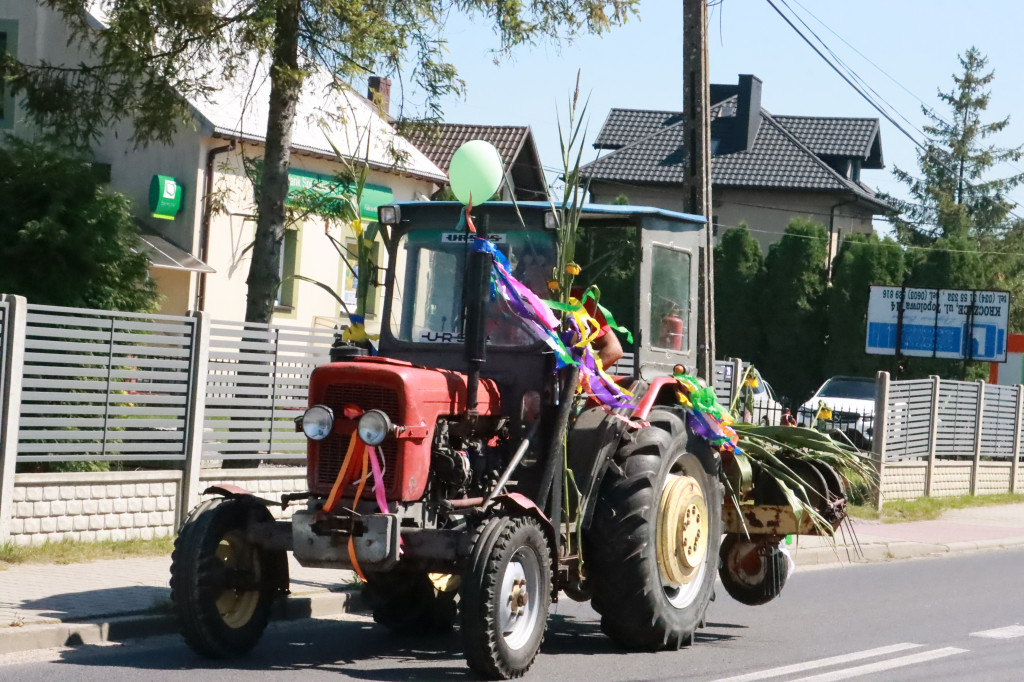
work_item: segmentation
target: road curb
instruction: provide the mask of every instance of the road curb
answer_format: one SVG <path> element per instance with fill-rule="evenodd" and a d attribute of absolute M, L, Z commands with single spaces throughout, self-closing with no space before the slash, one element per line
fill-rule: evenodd
<path fill-rule="evenodd" d="M 32 650 L 69 646 L 98 645 L 178 632 L 178 623 L 171 613 L 148 613 L 126 615 L 80 622 L 63 622 L 41 623 L 0 629 L 0 655 Z M 332 616 L 365 610 L 359 590 L 346 590 L 335 592 L 317 592 L 292 595 L 274 605 L 271 618 L 275 621 L 291 621 Z"/>
<path fill-rule="evenodd" d="M 823 546 L 801 549 L 792 555 L 796 566 L 805 566 L 824 567 L 832 565 L 878 563 L 891 561 L 970 552 L 1024 547 L 1024 537 L 1013 537 L 937 544 L 908 541 L 868 542 L 861 545 L 861 556 L 855 556 L 853 548 L 845 545 L 834 547 Z M 852 560 L 846 557 L 848 550 Z"/>

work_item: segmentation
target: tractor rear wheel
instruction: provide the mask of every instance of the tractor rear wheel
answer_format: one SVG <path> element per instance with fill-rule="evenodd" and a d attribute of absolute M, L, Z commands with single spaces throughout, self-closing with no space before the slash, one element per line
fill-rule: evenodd
<path fill-rule="evenodd" d="M 461 626 L 467 663 L 474 672 L 488 679 L 508 679 L 521 677 L 532 665 L 543 641 L 552 589 L 550 545 L 538 521 L 527 517 L 495 517 L 485 522 L 477 534 L 468 572 L 462 576 L 461 593 Z"/>
<path fill-rule="evenodd" d="M 250 521 L 274 521 L 266 506 L 241 499 L 216 498 L 202 503 L 192 512 L 175 540 L 171 566 L 171 595 L 175 613 L 186 642 L 197 653 L 212 658 L 227 658 L 245 653 L 257 643 L 268 623 L 272 599 L 279 590 L 281 577 L 287 575 L 287 560 L 284 552 L 266 551 L 247 540 L 245 531 Z"/>
<path fill-rule="evenodd" d="M 617 452 L 603 480 L 585 551 L 588 580 L 593 590 L 593 606 L 601 615 L 602 631 L 625 647 L 644 650 L 670 649 L 688 645 L 702 621 L 712 595 L 722 531 L 722 491 L 712 453 L 700 439 L 688 437 L 682 415 L 672 409 L 658 408 L 650 414 L 651 427 L 642 430 Z"/>
<path fill-rule="evenodd" d="M 451 631 L 456 615 L 455 593 L 437 589 L 426 573 L 395 572 L 367 573 L 362 595 L 367 605 L 372 608 L 374 621 L 394 632 L 402 634 L 419 634 Z"/>
<path fill-rule="evenodd" d="M 743 604 L 753 606 L 765 604 L 772 600 L 780 594 L 787 580 L 789 569 L 787 560 L 776 539 L 751 540 L 739 535 L 730 534 L 725 537 L 720 550 L 721 561 L 719 574 L 726 592 L 737 601 Z"/>

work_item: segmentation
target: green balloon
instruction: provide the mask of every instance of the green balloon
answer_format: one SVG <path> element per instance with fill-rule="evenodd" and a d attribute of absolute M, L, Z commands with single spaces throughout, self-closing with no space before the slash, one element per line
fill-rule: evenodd
<path fill-rule="evenodd" d="M 454 153 L 449 168 L 449 180 L 454 194 L 461 203 L 468 204 L 471 198 L 475 206 L 481 204 L 493 197 L 500 186 L 504 175 L 502 159 L 494 146 L 484 140 L 472 140 L 460 146 Z"/>

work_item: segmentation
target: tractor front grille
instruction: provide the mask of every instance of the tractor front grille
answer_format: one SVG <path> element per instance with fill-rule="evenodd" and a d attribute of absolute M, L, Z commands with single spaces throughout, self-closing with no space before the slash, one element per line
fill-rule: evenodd
<path fill-rule="evenodd" d="M 346 405 L 358 405 L 364 412 L 375 408 L 385 412 L 393 423 L 402 424 L 398 391 L 373 385 L 357 384 L 336 384 L 327 387 L 322 403 L 333 410 L 336 416 L 340 418 Z M 350 427 L 334 433 L 319 443 L 319 457 L 312 492 L 325 495 L 329 493 L 343 462 L 355 424 L 353 419 Z M 400 482 L 397 477 L 398 461 L 398 442 L 393 438 L 389 438 L 378 447 L 384 462 L 383 476 L 386 493 L 389 498 L 400 494 Z"/>

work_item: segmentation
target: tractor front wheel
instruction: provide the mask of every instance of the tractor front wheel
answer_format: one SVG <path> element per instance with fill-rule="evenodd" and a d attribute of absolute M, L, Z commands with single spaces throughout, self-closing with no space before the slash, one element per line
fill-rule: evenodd
<path fill-rule="evenodd" d="M 212 658 L 227 658 L 245 653 L 257 643 L 268 623 L 271 604 L 282 576 L 287 576 L 287 560 L 284 552 L 268 552 L 246 539 L 246 528 L 250 521 L 272 521 L 273 517 L 265 506 L 240 499 L 218 499 L 205 501 L 192 512 L 175 540 L 171 566 L 171 595 L 175 613 L 187 644 L 199 654 Z"/>
<path fill-rule="evenodd" d="M 478 533 L 472 555 L 469 573 L 462 575 L 461 593 L 462 631 L 468 667 L 487 679 L 508 679 L 521 677 L 533 663 L 543 640 L 552 591 L 550 550 L 547 538 L 536 520 L 525 517 L 496 517 L 485 522 Z"/>
<path fill-rule="evenodd" d="M 696 437 L 689 441 L 683 419 L 673 410 L 657 409 L 650 414 L 651 427 L 641 430 L 634 441 L 620 448 L 604 477 L 586 545 L 588 581 L 593 587 L 593 608 L 601 614 L 602 631 L 627 648 L 646 650 L 670 649 L 688 645 L 703 619 L 712 594 L 722 530 L 721 512 L 722 492 L 714 470 L 715 462 L 709 450 Z"/>

